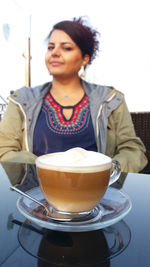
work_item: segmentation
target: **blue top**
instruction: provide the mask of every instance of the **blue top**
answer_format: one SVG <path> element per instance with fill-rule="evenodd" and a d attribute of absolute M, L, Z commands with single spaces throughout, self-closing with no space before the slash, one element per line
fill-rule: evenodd
<path fill-rule="evenodd" d="M 90 111 L 88 98 L 86 94 L 83 97 L 76 105 L 72 106 L 61 106 L 52 96 L 50 91 L 45 97 L 35 128 L 34 132 L 33 147 L 33 153 L 38 156 L 49 153 L 66 151 L 67 150 L 74 147 L 81 147 L 87 150 L 97 151 L 97 148 L 95 140 L 94 131 L 92 123 Z M 72 108 L 73 111 L 70 119 L 68 121 L 63 114 L 63 108 Z"/>

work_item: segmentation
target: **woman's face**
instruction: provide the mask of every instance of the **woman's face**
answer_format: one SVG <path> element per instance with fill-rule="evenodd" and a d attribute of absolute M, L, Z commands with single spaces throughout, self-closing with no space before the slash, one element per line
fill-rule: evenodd
<path fill-rule="evenodd" d="M 70 36 L 63 31 L 61 30 L 54 30 L 51 35 L 49 41 L 48 45 L 48 49 L 45 56 L 45 61 L 47 68 L 51 75 L 55 77 L 72 77 L 78 75 L 78 71 L 80 70 L 81 66 L 85 66 L 88 62 L 89 61 L 89 57 L 90 56 L 86 55 L 83 57 L 80 49 L 76 44 L 70 37 Z"/>

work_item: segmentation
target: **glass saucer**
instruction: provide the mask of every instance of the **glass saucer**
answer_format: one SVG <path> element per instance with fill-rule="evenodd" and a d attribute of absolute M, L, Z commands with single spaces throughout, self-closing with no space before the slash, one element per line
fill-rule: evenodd
<path fill-rule="evenodd" d="M 58 221 L 52 218 L 48 218 L 45 214 L 44 208 L 31 200 L 23 196 L 19 197 L 17 201 L 17 208 L 26 218 L 42 227 L 49 229 L 70 232 L 81 232 L 95 230 L 103 228 L 113 224 L 119 221 L 125 217 L 131 209 L 132 205 L 131 201 L 128 195 L 123 192 L 112 187 L 109 187 L 106 192 L 103 198 L 96 208 L 96 212 L 92 211 L 89 217 L 85 218 L 82 218 L 78 221 Z M 40 187 L 36 187 L 27 192 L 29 194 L 36 199 L 40 201 L 45 202 L 46 201 L 41 191 Z"/>
<path fill-rule="evenodd" d="M 124 251 L 128 246 L 130 242 L 131 238 L 131 233 L 130 229 L 126 223 L 122 220 L 115 224 L 99 230 L 84 232 L 65 232 L 49 230 L 36 225 L 33 223 L 26 220 L 20 227 L 18 233 L 18 240 L 23 249 L 28 253 L 38 259 L 38 266 L 73 266 L 71 267 L 84 266 L 92 267 L 99 266 L 111 266 L 107 263 L 114 257 L 118 255 Z"/>

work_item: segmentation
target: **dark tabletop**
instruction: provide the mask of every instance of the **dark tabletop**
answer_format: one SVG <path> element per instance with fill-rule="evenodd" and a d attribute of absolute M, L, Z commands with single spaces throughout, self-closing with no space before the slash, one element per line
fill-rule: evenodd
<path fill-rule="evenodd" d="M 58 266 L 69 266 L 112 267 L 150 267 L 150 211 L 149 207 L 150 203 L 150 174 L 142 174 L 122 173 L 118 182 L 112 186 L 127 194 L 130 198 L 132 202 L 132 208 L 128 214 L 120 221 L 115 224 L 103 229 L 86 232 L 65 232 L 49 230 L 42 228 L 27 220 L 18 210 L 16 206 L 16 202 L 19 197 L 17 193 L 10 190 L 10 185 L 15 185 L 24 192 L 38 185 L 36 173 L 35 165 L 14 164 L 6 163 L 0 165 L 0 266 L 7 267 L 30 267 L 41 266 L 45 267 Z"/>

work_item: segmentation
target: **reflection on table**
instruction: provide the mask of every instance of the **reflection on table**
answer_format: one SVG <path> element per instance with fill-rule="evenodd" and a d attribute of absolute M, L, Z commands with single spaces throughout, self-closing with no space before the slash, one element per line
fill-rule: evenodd
<path fill-rule="evenodd" d="M 18 210 L 16 206 L 16 202 L 19 196 L 16 192 L 11 192 L 9 188 L 11 184 L 15 185 L 21 190 L 26 191 L 39 185 L 38 184 L 35 165 L 17 164 L 4 163 L 0 165 L 0 201 L 4 204 L 0 206 L 1 217 L 0 224 L 1 233 L 0 246 L 0 265 L 4 267 L 9 266 L 20 266 L 24 267 L 35 266 L 89 266 L 93 267 L 100 266 L 122 267 L 131 266 L 137 267 L 150 266 L 150 255 L 149 251 L 150 237 L 149 227 L 150 223 L 149 207 L 150 199 L 149 189 L 150 185 L 150 175 L 138 174 L 122 174 L 118 182 L 112 185 L 117 189 L 129 195 L 132 201 L 132 209 L 123 219 L 114 224 L 99 230 L 84 232 L 68 232 L 56 231 L 44 228 L 27 220 Z"/>

